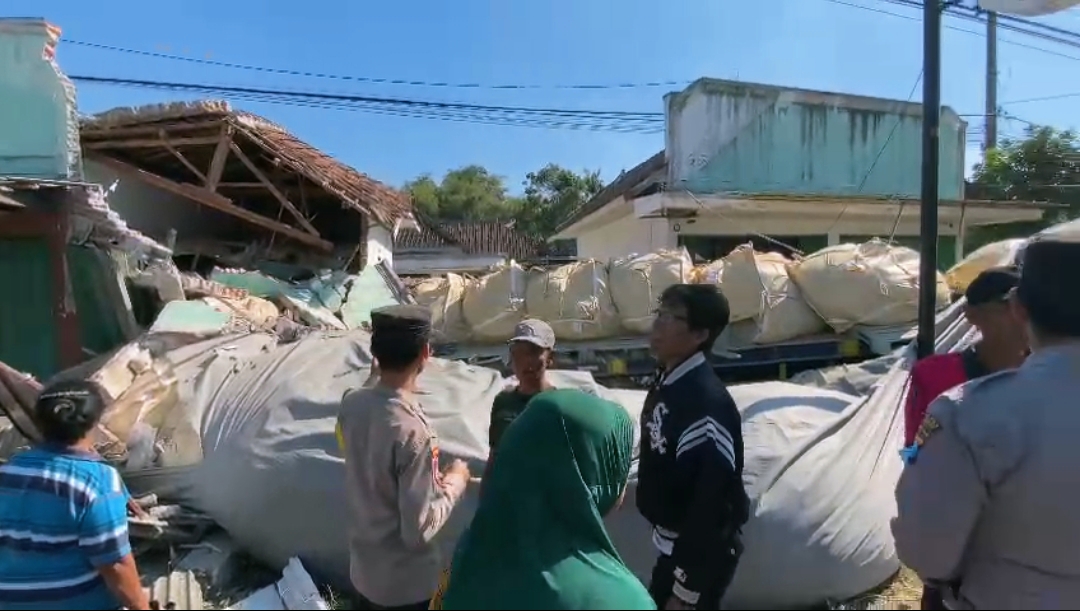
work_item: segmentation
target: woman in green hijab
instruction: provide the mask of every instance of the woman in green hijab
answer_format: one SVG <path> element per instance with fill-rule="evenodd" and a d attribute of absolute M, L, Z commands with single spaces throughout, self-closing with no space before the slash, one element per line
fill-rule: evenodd
<path fill-rule="evenodd" d="M 448 610 L 540 610 L 641 610 L 657 608 L 645 588 L 624 564 L 604 529 L 603 516 L 618 507 L 624 494 L 633 452 L 633 421 L 619 405 L 577 390 L 554 390 L 537 395 L 506 432 L 484 486 L 478 509 L 469 529 L 459 542 L 444 590 L 431 606 Z"/>

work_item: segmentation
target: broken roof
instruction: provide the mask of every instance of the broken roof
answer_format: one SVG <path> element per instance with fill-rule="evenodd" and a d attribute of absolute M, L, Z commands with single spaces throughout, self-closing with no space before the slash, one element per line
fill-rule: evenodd
<path fill-rule="evenodd" d="M 423 250 L 456 247 L 468 254 L 499 254 L 515 260 L 526 260 L 538 256 L 543 240 L 517 230 L 513 220 L 507 221 L 496 220 L 492 221 L 442 220 L 420 218 L 418 224 L 420 230 L 404 229 L 399 231 L 394 241 L 395 250 Z"/>
<path fill-rule="evenodd" d="M 269 120 L 253 114 L 234 110 L 224 101 L 202 101 L 150 105 L 134 108 L 117 108 L 83 120 L 81 127 L 82 145 L 89 150 L 107 153 L 135 149 L 142 143 L 155 144 L 168 154 L 167 146 L 158 142 L 166 135 L 182 140 L 186 137 L 191 146 L 200 134 L 219 131 L 224 127 L 231 128 L 234 134 L 258 146 L 274 165 L 283 166 L 311 181 L 349 206 L 371 217 L 380 224 L 391 228 L 397 220 L 411 215 L 412 207 L 409 196 L 362 173 L 311 146 Z"/>
<path fill-rule="evenodd" d="M 622 173 L 595 196 L 579 207 L 560 223 L 556 230 L 557 234 L 592 213 L 631 191 L 655 175 L 665 172 L 667 167 L 665 150 L 662 150 L 628 171 Z"/>

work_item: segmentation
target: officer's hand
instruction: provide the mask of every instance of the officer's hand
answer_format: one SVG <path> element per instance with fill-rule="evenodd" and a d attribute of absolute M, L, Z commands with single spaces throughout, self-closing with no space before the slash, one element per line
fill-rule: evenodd
<path fill-rule="evenodd" d="M 467 481 L 471 478 L 471 473 L 467 464 L 465 461 L 456 458 L 447 469 L 446 474 L 462 478 L 463 480 Z"/>

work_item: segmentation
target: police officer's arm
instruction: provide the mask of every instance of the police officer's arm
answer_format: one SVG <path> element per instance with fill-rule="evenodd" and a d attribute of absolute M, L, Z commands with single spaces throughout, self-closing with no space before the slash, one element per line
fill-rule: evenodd
<path fill-rule="evenodd" d="M 672 557 L 676 567 L 673 594 L 689 606 L 698 604 L 700 596 L 725 568 L 721 564 L 730 560 L 730 554 L 725 552 L 725 546 L 730 546 L 733 527 L 730 511 L 731 499 L 727 497 L 736 477 L 734 435 L 742 435 L 740 430 L 730 431 L 716 418 L 705 416 L 692 424 L 682 433 L 675 447 L 676 459 L 679 469 L 688 469 L 695 474 L 694 490 L 685 522 L 675 542 Z M 736 409 L 733 402 L 729 409 Z"/>
<path fill-rule="evenodd" d="M 914 462 L 904 469 L 897 487 L 898 513 L 892 524 L 897 552 L 900 560 L 926 581 L 948 582 L 956 579 L 968 541 L 988 496 L 986 483 L 981 475 L 973 449 L 964 437 L 957 421 L 958 409 L 954 393 L 941 396 L 932 402 L 918 440 L 920 445 Z"/>
<path fill-rule="evenodd" d="M 444 476 L 439 472 L 433 439 L 426 429 L 418 426 L 415 430 L 403 431 L 403 437 L 395 449 L 395 458 L 398 480 L 398 502 L 401 521 L 401 536 L 407 546 L 420 547 L 430 542 L 447 521 L 455 505 L 465 491 L 467 481 L 453 472 Z"/>

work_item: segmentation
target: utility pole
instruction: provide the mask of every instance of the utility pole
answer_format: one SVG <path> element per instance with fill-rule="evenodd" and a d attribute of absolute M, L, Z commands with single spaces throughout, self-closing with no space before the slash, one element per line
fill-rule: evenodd
<path fill-rule="evenodd" d="M 997 28 L 998 16 L 996 12 L 989 12 L 987 16 L 986 49 L 985 117 L 985 129 L 983 150 L 985 151 L 996 148 L 997 138 L 997 92 L 998 70 L 997 47 Z"/>
<path fill-rule="evenodd" d="M 942 12 L 943 6 L 941 0 L 924 0 L 923 81 L 922 168 L 920 219 L 920 258 L 917 357 L 922 358 L 933 354 L 935 341 L 938 222 L 940 94 Z"/>

